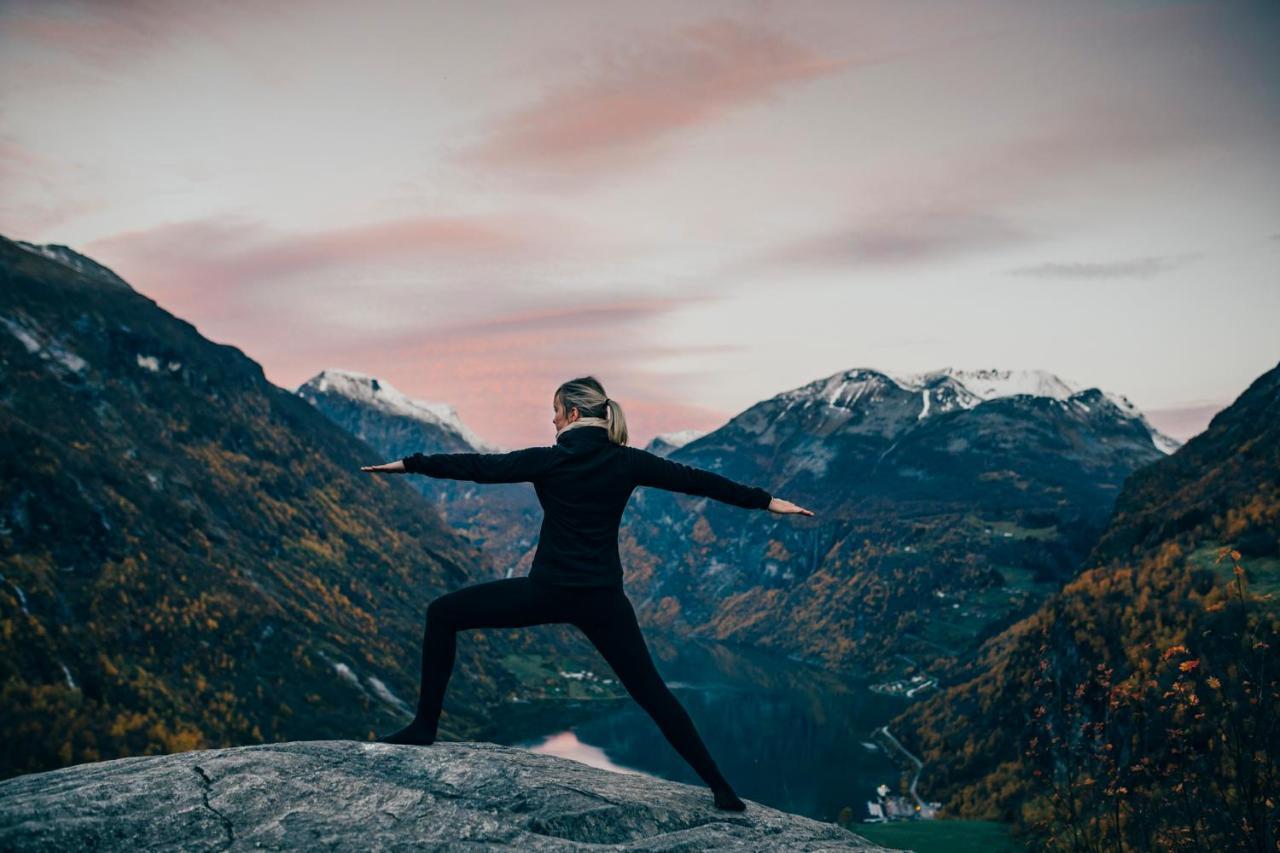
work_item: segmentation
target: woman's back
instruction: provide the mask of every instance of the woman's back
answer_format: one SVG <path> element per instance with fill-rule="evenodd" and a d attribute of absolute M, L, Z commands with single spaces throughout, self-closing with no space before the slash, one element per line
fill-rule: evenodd
<path fill-rule="evenodd" d="M 416 454 L 404 460 L 405 470 L 431 476 L 485 482 L 532 482 L 544 511 L 537 548 L 528 577 L 534 581 L 561 586 L 622 587 L 622 570 L 618 548 L 618 531 L 623 513 L 634 487 L 644 485 L 708 497 L 748 509 L 767 509 L 772 497 L 766 490 L 742 485 L 719 475 L 611 441 L 605 427 L 584 425 L 561 431 L 553 447 L 532 447 L 504 454 Z"/>

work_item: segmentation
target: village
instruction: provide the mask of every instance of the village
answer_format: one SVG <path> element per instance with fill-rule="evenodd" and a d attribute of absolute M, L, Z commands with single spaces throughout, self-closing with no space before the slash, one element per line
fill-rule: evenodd
<path fill-rule="evenodd" d="M 882 784 L 876 788 L 877 799 L 866 801 L 868 816 L 863 822 L 874 823 L 903 820 L 930 820 L 936 818 L 941 808 L 941 803 L 922 801 L 917 792 L 917 786 L 924 763 L 904 747 L 890 732 L 887 726 L 883 726 L 872 735 L 875 742 L 887 751 L 898 751 L 911 762 L 915 770 L 909 786 L 909 796 L 891 795 L 889 786 Z"/>

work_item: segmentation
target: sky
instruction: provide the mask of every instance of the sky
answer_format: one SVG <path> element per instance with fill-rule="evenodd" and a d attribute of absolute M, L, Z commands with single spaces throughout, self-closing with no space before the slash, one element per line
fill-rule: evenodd
<path fill-rule="evenodd" d="M 626 410 L 634 445 L 666 431 L 715 428 L 760 399 L 859 366 L 897 374 L 947 368 L 1047 369 L 1073 384 L 1125 394 L 1163 431 L 1185 440 L 1280 358 L 1280 3 L 1216 2 L 911 2 L 360 2 L 11 2 L 0 0 L 0 233 L 12 239 L 67 245 L 108 266 L 162 307 L 261 363 L 269 381 L 291 390 L 325 368 L 367 372 L 422 400 L 451 403 L 477 435 L 501 448 L 553 442 L 551 394 L 563 380 L 593 374 Z"/>

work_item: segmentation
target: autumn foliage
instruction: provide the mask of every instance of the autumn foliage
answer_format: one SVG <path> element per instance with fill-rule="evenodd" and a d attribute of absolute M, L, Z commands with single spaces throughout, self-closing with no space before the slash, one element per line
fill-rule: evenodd
<path fill-rule="evenodd" d="M 1233 579 L 1194 597 L 1200 612 L 1181 643 L 1143 643 L 1126 661 L 1098 662 L 1080 680 L 1063 680 L 1060 665 L 1048 656 L 1041 660 L 1035 684 L 1041 701 L 1034 708 L 1025 751 L 1026 766 L 1038 783 L 1022 808 L 1022 817 L 1051 850 L 1232 850 L 1271 851 L 1277 849 L 1280 788 L 1280 673 L 1275 654 L 1280 638 L 1280 624 L 1269 596 L 1250 593 L 1239 551 L 1223 547 L 1218 558 L 1232 560 Z"/>

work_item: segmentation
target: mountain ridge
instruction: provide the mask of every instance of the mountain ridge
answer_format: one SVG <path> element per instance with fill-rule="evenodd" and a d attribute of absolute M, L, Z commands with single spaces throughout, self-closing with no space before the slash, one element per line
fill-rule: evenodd
<path fill-rule="evenodd" d="M 1242 748 L 1238 742 L 1215 751 L 1209 741 L 1250 732 L 1253 712 L 1280 697 L 1280 684 L 1263 657 L 1280 645 L 1280 618 L 1274 598 L 1280 587 L 1280 368 L 1279 363 L 1258 377 L 1200 433 L 1175 452 L 1128 476 L 1107 523 L 1077 575 L 1030 613 L 983 643 L 971 660 L 944 679 L 941 691 L 906 709 L 892 724 L 901 739 L 927 763 L 921 789 L 946 802 L 953 814 L 1023 820 L 1046 835 L 1063 830 L 1059 808 L 1072 808 L 1074 831 L 1108 837 L 1131 833 L 1127 845 L 1140 850 L 1155 838 L 1188 840 L 1207 832 L 1249 849 L 1266 834 L 1266 810 L 1256 798 L 1258 777 L 1244 778 L 1246 773 L 1276 774 L 1277 731 L 1242 752 L 1263 760 L 1232 765 L 1222 757 Z M 1062 798 L 1061 778 L 1098 780 L 1097 789 L 1071 788 L 1072 800 L 1049 801 L 1045 786 L 1051 781 Z M 1252 646 L 1240 636 L 1241 625 L 1251 625 L 1258 644 Z M 1112 815 L 1123 806 L 1133 817 L 1116 828 Z M 1185 717 L 1169 701 L 1181 695 L 1188 701 Z M 1226 779 L 1197 777 L 1203 763 Z"/>
<path fill-rule="evenodd" d="M 429 597 L 468 582 L 481 554 L 453 530 L 404 483 L 360 473 L 373 452 L 294 394 L 267 382 L 260 366 L 234 347 L 217 344 L 134 289 L 106 286 L 70 266 L 1 238 L 0 248 L 0 507 L 0 662 L 4 712 L 0 714 L 0 773 L 7 775 L 107 757 L 343 731 L 363 738 L 401 722 L 417 691 L 422 612 Z M 480 710 L 522 683 L 473 647 L 460 650 L 460 665 L 477 676 L 463 681 L 441 724 L 458 732 L 476 732 L 488 723 Z"/>

